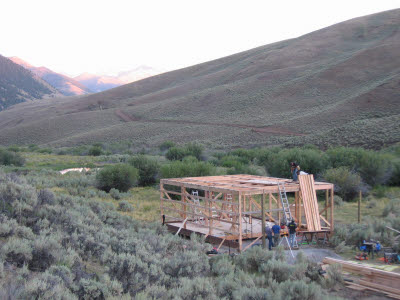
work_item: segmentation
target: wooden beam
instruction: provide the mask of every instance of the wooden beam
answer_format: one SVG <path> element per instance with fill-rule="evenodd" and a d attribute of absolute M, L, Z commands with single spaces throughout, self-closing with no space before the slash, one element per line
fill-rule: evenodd
<path fill-rule="evenodd" d="M 242 250 L 242 195 L 240 191 L 238 196 L 239 208 L 239 252 L 243 251 Z"/>
<path fill-rule="evenodd" d="M 261 218 L 262 224 L 261 222 L 262 230 L 262 248 L 265 249 L 266 249 L 265 229 L 265 214 L 264 207 L 265 197 L 265 193 L 262 194 L 261 203 Z"/>
<path fill-rule="evenodd" d="M 331 191 L 331 197 L 330 202 L 331 200 L 330 207 L 330 226 L 331 234 L 333 234 L 334 228 L 334 192 L 333 188 L 329 191 Z"/>
<path fill-rule="evenodd" d="M 247 250 L 249 248 L 257 242 L 261 237 L 259 237 L 256 239 L 251 243 L 244 248 L 243 251 Z M 263 234 L 263 236 L 265 240 L 265 236 Z"/>

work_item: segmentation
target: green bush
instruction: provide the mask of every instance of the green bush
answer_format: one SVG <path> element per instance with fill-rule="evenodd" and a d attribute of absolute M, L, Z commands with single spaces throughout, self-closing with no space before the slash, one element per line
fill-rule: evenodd
<path fill-rule="evenodd" d="M 97 146 L 92 146 L 88 151 L 88 155 L 93 156 L 99 156 L 103 154 L 103 150 L 102 149 L 100 146 L 96 145 Z"/>
<path fill-rule="evenodd" d="M 103 169 L 99 171 L 96 177 L 97 183 L 97 187 L 101 190 L 108 192 L 113 188 L 114 188 L 122 192 L 126 192 L 135 184 L 138 177 L 138 170 L 130 165 L 119 164 L 117 165 L 112 165 L 104 167 Z"/>
<path fill-rule="evenodd" d="M 6 165 L 23 166 L 25 162 L 25 160 L 19 153 L 13 152 L 3 149 L 0 148 L 0 165 Z"/>
<path fill-rule="evenodd" d="M 206 176 L 215 174 L 215 168 L 212 164 L 205 162 L 200 162 L 194 159 L 195 160 L 176 161 L 169 164 L 161 166 L 161 178 L 170 178 L 189 177 Z"/>
<path fill-rule="evenodd" d="M 186 155 L 187 157 L 187 153 L 186 149 L 178 147 L 171 147 L 165 155 L 168 160 L 182 160 Z"/>
<path fill-rule="evenodd" d="M 129 163 L 139 170 L 139 176 L 138 185 L 141 186 L 147 186 L 155 184 L 157 180 L 158 175 L 160 171 L 160 166 L 158 162 L 152 159 L 150 159 L 143 155 L 139 155 L 139 156 L 134 157 L 129 160 Z"/>
<path fill-rule="evenodd" d="M 280 151 L 276 153 L 272 153 L 269 158 L 265 165 L 267 173 L 273 176 L 285 178 L 291 178 L 292 176 L 290 169 L 290 162 L 297 162 L 300 166 L 302 170 L 308 173 L 316 175 L 323 173 L 328 166 L 328 158 L 324 152 L 318 150 L 310 149 L 296 148 L 291 149 L 285 149 Z"/>
<path fill-rule="evenodd" d="M 118 210 L 120 211 L 127 212 L 132 212 L 134 209 L 132 205 L 127 201 L 123 200 L 124 201 L 120 201 L 118 206 Z"/>
<path fill-rule="evenodd" d="M 341 167 L 337 168 L 329 169 L 324 173 L 324 179 L 329 182 L 334 184 L 336 193 L 345 200 L 350 200 L 354 198 L 360 190 L 361 186 L 361 179 L 359 175 L 350 171 L 347 167 Z"/>
<path fill-rule="evenodd" d="M 116 200 L 120 200 L 121 198 L 121 196 L 119 190 L 115 188 L 111 188 L 109 192 L 110 196 L 114 199 Z"/>
<path fill-rule="evenodd" d="M 175 143 L 171 141 L 164 141 L 159 147 L 160 150 L 163 151 L 167 150 L 175 146 Z"/>

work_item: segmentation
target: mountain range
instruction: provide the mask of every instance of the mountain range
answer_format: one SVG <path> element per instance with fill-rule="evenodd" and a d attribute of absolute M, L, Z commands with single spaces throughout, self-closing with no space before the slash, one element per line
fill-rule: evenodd
<path fill-rule="evenodd" d="M 42 79 L 58 90 L 60 94 L 67 96 L 74 96 L 100 92 L 154 75 L 161 73 L 163 71 L 147 66 L 140 66 L 128 71 L 120 72 L 116 76 L 100 75 L 85 73 L 75 77 L 70 77 L 60 73 L 55 72 L 44 66 L 38 67 L 34 66 L 18 57 L 14 56 L 15 57 L 9 57 L 10 60 L 30 71 L 38 77 Z"/>
<path fill-rule="evenodd" d="M 52 98 L 61 96 L 61 94 L 52 86 L 38 76 L 26 69 L 14 63 L 5 57 L 0 55 L 0 111 L 13 105 L 19 103 L 48 97 Z"/>
<path fill-rule="evenodd" d="M 193 142 L 216 148 L 252 147 L 263 145 L 297 145 L 310 143 L 323 147 L 334 145 L 358 145 L 373 148 L 400 142 L 400 9 L 389 11 L 353 19 L 295 38 L 267 45 L 190 67 L 154 76 L 99 93 L 16 105 L 0 113 L 0 144 L 28 144 L 32 143 L 62 146 L 100 142 L 111 142 L 130 139 L 139 147 L 149 147 L 160 144 L 167 139 L 180 143 Z"/>

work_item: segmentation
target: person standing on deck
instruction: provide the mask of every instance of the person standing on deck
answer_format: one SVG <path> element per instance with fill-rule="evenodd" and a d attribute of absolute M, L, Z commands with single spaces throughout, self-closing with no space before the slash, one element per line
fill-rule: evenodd
<path fill-rule="evenodd" d="M 296 237 L 296 231 L 297 225 L 294 220 L 293 218 L 292 220 L 288 225 L 289 233 L 289 242 L 291 247 L 293 247 L 294 241 Z"/>
<path fill-rule="evenodd" d="M 265 230 L 266 236 L 269 242 L 269 250 L 272 250 L 273 245 L 274 246 L 272 238 L 273 238 L 273 232 L 270 226 L 268 226 L 270 225 L 266 226 Z"/>
<path fill-rule="evenodd" d="M 298 176 L 297 172 L 299 167 L 295 162 L 291 162 L 290 164 L 291 168 L 291 172 L 293 180 L 293 181 L 297 182 L 298 178 Z"/>
<path fill-rule="evenodd" d="M 281 227 L 279 225 L 275 223 L 272 227 L 272 229 L 274 236 L 273 236 L 274 238 L 273 243 L 274 241 L 274 246 L 280 245 L 279 244 L 280 235 Z"/>

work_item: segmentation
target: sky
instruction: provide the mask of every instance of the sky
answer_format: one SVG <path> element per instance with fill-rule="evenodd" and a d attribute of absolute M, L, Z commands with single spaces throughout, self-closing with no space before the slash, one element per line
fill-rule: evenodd
<path fill-rule="evenodd" d="M 347 0 L 321 1 L 249 0 L 245 1 L 225 0 L 109 0 L 1 0 L 0 34 L 1 38 L 0 54 L 4 56 L 17 56 L 36 66 L 45 66 L 55 71 L 75 76 L 85 72 L 111 75 L 143 64 L 167 71 L 177 69 L 229 55 L 274 42 L 296 37 L 333 24 L 353 18 L 400 7 L 400 0 Z"/>

